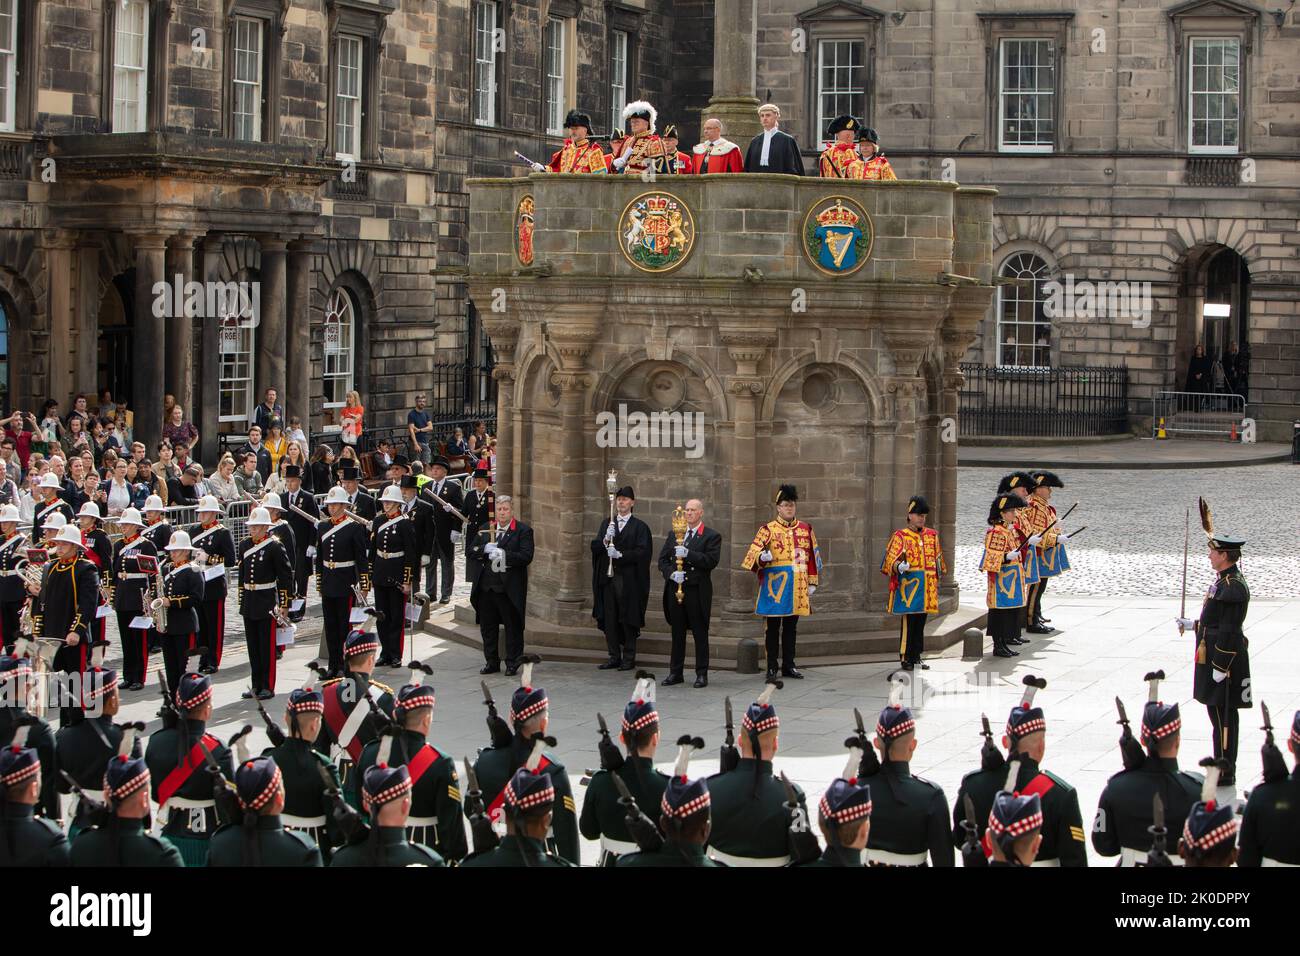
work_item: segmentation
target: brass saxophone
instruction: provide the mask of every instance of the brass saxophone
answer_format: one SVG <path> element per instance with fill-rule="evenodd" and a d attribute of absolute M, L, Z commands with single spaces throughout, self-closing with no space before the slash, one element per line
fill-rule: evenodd
<path fill-rule="evenodd" d="M 158 569 L 155 573 L 156 585 L 160 596 L 152 601 L 150 605 L 150 614 L 154 622 L 154 629 L 160 633 L 165 633 L 168 619 L 167 615 L 168 609 L 165 603 L 165 583 L 161 569 L 160 561 Z"/>

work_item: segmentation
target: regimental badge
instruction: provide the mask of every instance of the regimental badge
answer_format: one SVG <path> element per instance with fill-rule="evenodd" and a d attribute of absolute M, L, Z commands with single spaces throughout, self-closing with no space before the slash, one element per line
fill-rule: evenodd
<path fill-rule="evenodd" d="M 816 201 L 806 215 L 803 228 L 803 247 L 808 259 L 820 272 L 834 276 L 850 275 L 862 267 L 869 258 L 874 234 L 870 217 L 859 203 L 845 196 L 831 196 Z"/>
<path fill-rule="evenodd" d="M 624 256 L 638 270 L 651 273 L 667 273 L 681 266 L 689 256 L 695 242 L 695 226 L 692 214 L 684 202 L 669 193 L 656 191 L 645 193 L 633 199 L 624 209 L 618 224 L 618 242 Z"/>
<path fill-rule="evenodd" d="M 518 205 L 516 215 L 516 255 L 519 262 L 525 266 L 533 265 L 534 257 L 533 239 L 534 229 L 534 198 L 530 195 L 524 195 Z"/>

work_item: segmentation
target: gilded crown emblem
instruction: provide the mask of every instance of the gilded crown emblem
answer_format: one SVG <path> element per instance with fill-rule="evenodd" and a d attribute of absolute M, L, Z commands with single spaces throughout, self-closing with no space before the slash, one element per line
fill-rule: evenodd
<path fill-rule="evenodd" d="M 535 206 L 534 200 L 532 196 L 525 196 L 519 204 L 519 215 L 533 217 Z"/>
<path fill-rule="evenodd" d="M 669 206 L 669 202 L 668 198 L 661 196 L 655 196 L 647 199 L 647 210 L 651 213 L 663 213 L 668 211 Z"/>
<path fill-rule="evenodd" d="M 845 207 L 841 201 L 837 200 L 834 206 L 828 207 L 816 216 L 817 222 L 823 226 L 856 226 L 859 221 L 859 216 L 849 208 Z"/>

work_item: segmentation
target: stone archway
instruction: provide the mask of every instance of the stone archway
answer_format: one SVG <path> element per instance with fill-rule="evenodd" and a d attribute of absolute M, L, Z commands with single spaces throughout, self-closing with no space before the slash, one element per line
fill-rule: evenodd
<path fill-rule="evenodd" d="M 1222 368 L 1240 366 L 1248 370 L 1251 294 L 1251 273 L 1246 259 L 1231 246 L 1207 242 L 1189 248 L 1180 265 L 1173 373 L 1173 389 L 1184 391 L 1192 352 L 1198 344 L 1205 345 L 1207 355 Z M 1223 375 L 1216 367 L 1214 380 L 1230 391 L 1235 391 L 1234 372 L 1230 369 Z M 1246 356 L 1245 360 L 1222 361 L 1232 343 Z M 1247 371 L 1243 396 L 1249 401 Z"/>

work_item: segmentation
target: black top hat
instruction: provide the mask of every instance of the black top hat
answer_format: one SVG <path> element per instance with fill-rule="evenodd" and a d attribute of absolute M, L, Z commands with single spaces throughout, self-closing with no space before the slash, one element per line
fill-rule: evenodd
<path fill-rule="evenodd" d="M 450 465 L 447 459 L 441 455 L 436 455 L 431 458 L 430 467 L 439 466 L 446 470 L 450 470 Z"/>
<path fill-rule="evenodd" d="M 380 649 L 380 645 L 375 635 L 361 630 L 353 630 L 346 637 L 344 647 L 344 658 L 348 658 L 369 653 L 375 653 Z"/>
<path fill-rule="evenodd" d="M 193 671 L 182 676 L 175 694 L 176 705 L 183 710 L 190 710 L 209 700 L 212 695 L 212 688 L 210 679 L 205 675 Z"/>
<path fill-rule="evenodd" d="M 399 454 L 392 457 L 390 467 L 396 466 L 404 468 L 409 467 L 409 459 L 404 455 Z"/>
<path fill-rule="evenodd" d="M 245 811 L 258 811 L 273 799 L 282 780 L 281 770 L 271 756 L 258 756 L 245 761 L 236 768 L 235 781 L 239 803 Z"/>
<path fill-rule="evenodd" d="M 839 824 L 849 823 L 870 816 L 873 808 L 869 784 L 859 784 L 856 778 L 837 778 L 829 786 L 819 802 L 819 812 L 822 819 Z"/>
<path fill-rule="evenodd" d="M 302 471 L 301 466 L 290 464 L 285 466 L 284 473 L 284 479 L 296 478 L 301 479 L 302 477 Z"/>
<path fill-rule="evenodd" d="M 592 128 L 592 122 L 591 118 L 588 114 L 575 110 L 570 110 L 567 114 L 563 124 L 564 128 L 569 128 L 577 126 L 583 127 L 587 130 L 589 135 Z"/>
<path fill-rule="evenodd" d="M 625 485 L 618 489 L 615 494 L 616 497 L 626 497 L 635 500 L 635 494 L 631 485 Z"/>
<path fill-rule="evenodd" d="M 484 480 L 490 485 L 492 482 L 490 471 L 490 463 L 486 460 L 479 460 L 476 465 L 473 476 L 474 480 Z"/>
<path fill-rule="evenodd" d="M 857 130 L 860 125 L 854 116 L 848 115 L 841 115 L 832 120 L 828 128 L 828 135 L 833 137 L 842 131 L 850 131 Z"/>
<path fill-rule="evenodd" d="M 417 478 L 413 475 L 409 474 L 404 474 L 399 481 L 399 487 L 403 489 L 417 489 L 419 486 Z"/>
<path fill-rule="evenodd" d="M 369 767 L 365 773 L 362 793 L 364 809 L 369 813 L 372 807 L 376 808 L 394 800 L 399 799 L 411 791 L 412 787 L 409 772 L 406 766 L 389 767 L 385 762 Z"/>
<path fill-rule="evenodd" d="M 907 511 L 908 514 L 929 514 L 931 509 L 926 498 L 920 495 L 914 495 L 909 501 Z"/>
<path fill-rule="evenodd" d="M 354 465 L 348 464 L 339 467 L 338 470 L 340 481 L 355 481 L 359 480 L 359 471 Z"/>

